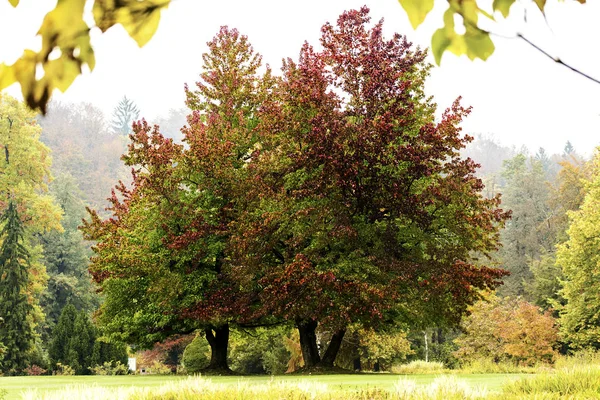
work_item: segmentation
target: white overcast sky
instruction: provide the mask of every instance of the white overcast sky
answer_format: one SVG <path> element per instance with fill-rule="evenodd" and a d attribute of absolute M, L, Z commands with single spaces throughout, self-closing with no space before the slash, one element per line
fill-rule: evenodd
<path fill-rule="evenodd" d="M 142 111 L 141 115 L 151 120 L 160 115 L 166 115 L 169 109 L 183 107 L 183 84 L 196 82 L 201 66 L 201 54 L 207 49 L 206 44 L 215 34 L 221 25 L 235 27 L 248 36 L 254 47 L 275 70 L 279 69 L 283 57 L 297 57 L 301 44 L 306 40 L 317 45 L 322 24 L 328 21 L 334 22 L 343 10 L 368 5 L 374 20 L 385 18 L 384 30 L 390 34 L 395 31 L 408 36 L 409 40 L 424 47 L 429 45 L 431 34 L 441 23 L 441 12 L 435 11 L 415 33 L 397 0 L 219 0 L 211 1 L 189 0 L 172 0 L 170 7 L 164 11 L 158 32 L 149 44 L 140 50 L 119 26 L 102 35 L 94 35 L 93 44 L 96 52 L 97 64 L 94 71 L 78 78 L 66 94 L 55 97 L 65 101 L 86 101 L 99 105 L 110 117 L 111 110 L 124 94 L 133 99 Z M 541 145 L 551 152 L 561 152 L 566 141 L 570 140 L 580 152 L 588 154 L 600 143 L 600 85 L 579 76 L 546 58 L 519 39 L 498 39 L 495 53 L 487 62 L 473 61 L 445 53 L 441 67 L 434 67 L 427 89 L 442 109 L 450 105 L 455 97 L 462 96 L 465 104 L 473 106 L 473 112 L 462 125 L 467 133 L 493 135 L 500 143 L 518 146 L 525 145 L 533 152 Z M 600 78 L 600 57 L 597 41 L 600 36 L 600 1 L 582 5 L 549 1 L 547 17 L 551 30 L 533 9 L 528 14 L 528 24 L 523 25 L 520 4 L 513 8 L 514 19 L 496 30 L 510 35 L 519 29 L 552 53 L 591 75 Z M 19 56 L 24 48 L 39 45 L 34 37 L 43 17 L 56 3 L 51 0 L 23 0 L 15 10 L 5 1 L 0 1 L 0 61 L 11 63 Z M 21 93 L 16 85 L 7 90 L 14 95 Z"/>

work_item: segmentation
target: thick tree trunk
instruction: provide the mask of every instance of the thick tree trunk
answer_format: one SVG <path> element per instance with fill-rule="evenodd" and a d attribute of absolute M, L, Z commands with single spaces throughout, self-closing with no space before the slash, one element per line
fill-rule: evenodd
<path fill-rule="evenodd" d="M 334 333 L 329 344 L 325 353 L 321 361 L 321 365 L 327 368 L 331 368 L 334 366 L 334 362 L 336 358 L 340 348 L 344 336 L 346 331 L 345 329 L 341 329 Z"/>
<path fill-rule="evenodd" d="M 211 358 L 209 366 L 205 370 L 209 372 L 215 372 L 230 373 L 231 371 L 228 365 L 227 356 L 229 337 L 229 328 L 228 323 L 222 326 L 205 329 L 205 335 L 211 349 Z"/>
<path fill-rule="evenodd" d="M 318 349 L 315 330 L 318 324 L 315 320 L 297 320 L 296 324 L 299 332 L 301 349 L 305 367 L 310 368 L 316 366 L 321 361 Z"/>
<path fill-rule="evenodd" d="M 336 332 L 333 336 L 321 360 L 317 344 L 316 329 L 318 325 L 317 321 L 312 320 L 297 320 L 296 324 L 299 331 L 300 339 L 300 344 L 304 362 L 304 367 L 309 369 L 315 367 L 332 368 L 336 357 L 338 353 L 345 333 L 345 329 L 342 329 Z"/>

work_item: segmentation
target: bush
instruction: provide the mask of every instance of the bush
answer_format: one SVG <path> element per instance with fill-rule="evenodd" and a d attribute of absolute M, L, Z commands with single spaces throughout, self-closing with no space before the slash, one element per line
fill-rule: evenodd
<path fill-rule="evenodd" d="M 92 374 L 95 375 L 112 375 L 110 376 L 119 375 L 127 375 L 129 371 L 128 366 L 123 364 L 119 361 L 113 362 L 108 361 L 103 363 L 103 365 L 97 365 L 91 368 Z"/>
<path fill-rule="evenodd" d="M 198 373 L 209 364 L 210 348 L 206 340 L 203 336 L 197 335 L 185 349 L 183 353 L 182 364 L 187 372 L 193 374 Z"/>
<path fill-rule="evenodd" d="M 459 348 L 455 353 L 456 357 L 465 362 L 470 362 L 481 359 L 489 359 L 497 362 L 509 360 L 525 366 L 533 366 L 540 362 L 553 363 L 557 357 L 558 331 L 555 320 L 549 311 L 543 312 L 536 306 L 522 300 L 500 299 L 494 296 L 490 296 L 489 301 L 480 301 L 471 308 L 471 314 L 463 320 L 462 327 L 465 333 L 459 337 L 455 341 Z"/>
<path fill-rule="evenodd" d="M 158 361 L 154 361 L 148 368 L 146 371 L 148 374 L 159 375 L 168 375 L 173 373 L 174 372 L 172 367 Z"/>
<path fill-rule="evenodd" d="M 64 375 L 66 376 L 75 375 L 75 369 L 68 365 L 58 362 L 54 371 L 54 374 L 59 375 Z"/>
<path fill-rule="evenodd" d="M 25 371 L 26 375 L 31 376 L 37 376 L 45 374 L 48 371 L 39 366 L 34 364 L 26 368 Z"/>

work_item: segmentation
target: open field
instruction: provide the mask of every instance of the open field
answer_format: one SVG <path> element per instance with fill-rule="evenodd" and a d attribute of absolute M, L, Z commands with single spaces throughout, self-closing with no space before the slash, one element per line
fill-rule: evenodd
<path fill-rule="evenodd" d="M 188 379 L 187 377 L 177 376 L 49 376 L 27 377 L 0 377 L 0 387 L 8 390 L 7 400 L 21 399 L 23 392 L 30 389 L 37 389 L 40 393 L 50 391 L 60 390 L 70 386 L 97 386 L 110 388 L 149 387 L 156 387 L 171 382 Z M 377 388 L 387 390 L 393 389 L 395 384 L 404 379 L 413 380 L 418 385 L 429 384 L 440 375 L 431 375 L 358 374 L 360 375 L 307 375 L 278 376 L 226 377 L 208 377 L 214 383 L 225 384 L 235 386 L 242 382 L 249 385 L 264 384 L 272 381 L 289 383 L 306 382 L 318 384 L 326 384 L 329 390 L 342 391 L 353 391 Z M 516 379 L 523 375 L 517 374 L 453 374 L 452 376 L 465 381 L 472 386 L 485 388 L 489 391 L 499 391 L 503 384 Z"/>

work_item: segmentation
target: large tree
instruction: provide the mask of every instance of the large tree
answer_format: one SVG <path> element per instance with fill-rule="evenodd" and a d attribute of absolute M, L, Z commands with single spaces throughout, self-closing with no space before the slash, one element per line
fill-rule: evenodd
<path fill-rule="evenodd" d="M 93 276 L 102 287 L 106 300 L 101 309 L 100 320 L 113 332 L 120 332 L 126 339 L 149 345 L 171 334 L 203 329 L 212 351 L 210 370 L 228 371 L 227 354 L 230 321 L 243 318 L 242 299 L 238 292 L 239 283 L 231 281 L 232 264 L 230 231 L 248 203 L 247 194 L 251 185 L 247 164 L 253 147 L 258 141 L 256 111 L 266 96 L 266 89 L 271 83 L 270 73 L 260 76 L 261 56 L 255 54 L 246 37 L 224 26 L 209 44 L 210 51 L 203 57 L 205 69 L 195 91 L 186 87 L 187 104 L 194 112 L 188 119 L 188 127 L 182 130 L 186 147 L 174 143 L 144 123 L 135 125 L 128 154 L 124 157 L 125 163 L 135 167 L 133 189 L 119 188 L 124 200 L 113 197 L 112 218 L 102 221 L 95 212 L 85 230 L 88 238 L 99 241 L 91 268 Z"/>
<path fill-rule="evenodd" d="M 587 192 L 579 210 L 569 213 L 570 225 L 567 231 L 568 240 L 558 246 L 557 255 L 557 265 L 561 266 L 564 277 L 562 295 L 566 301 L 566 305 L 562 308 L 560 318 L 560 327 L 563 338 L 575 348 L 593 347 L 598 348 L 600 341 L 600 303 L 598 299 L 599 287 L 598 271 L 600 240 L 600 214 L 598 204 L 600 200 L 600 155 L 597 151 L 592 162 L 592 175 L 585 185 Z"/>
<path fill-rule="evenodd" d="M 34 335 L 32 323 L 33 308 L 28 299 L 27 288 L 29 283 L 28 264 L 29 255 L 24 245 L 24 228 L 19 216 L 15 202 L 9 201 L 8 206 L 4 211 L 0 220 L 2 227 L 0 231 L 0 238 L 2 242 L 0 249 L 0 318 L 0 341 L 6 348 L 2 366 L 2 374 L 15 374 L 22 373 L 24 368 L 28 366 L 28 353 L 33 345 Z"/>
<path fill-rule="evenodd" d="M 435 123 L 435 104 L 422 93 L 429 68 L 424 62 L 425 53 L 415 49 L 400 35 L 384 41 L 381 22 L 369 29 L 367 8 L 342 14 L 336 27 L 326 24 L 323 29 L 323 52 L 304 45 L 299 62 L 285 61 L 282 80 L 273 80 L 269 71 L 259 76 L 260 57 L 254 54 L 246 38 L 224 27 L 209 45 L 210 51 L 204 58 L 206 70 L 195 91 L 187 90 L 188 106 L 194 111 L 184 131 L 186 146 L 178 146 L 144 123 L 136 125 L 126 163 L 136 167 L 132 189 L 119 188 L 123 199 L 113 196 L 112 218 L 103 220 L 94 214 L 85 229 L 89 239 L 99 240 L 91 270 L 107 296 L 100 317 L 112 329 L 146 341 L 191 328 L 203 328 L 212 350 L 211 367 L 225 369 L 229 323 L 255 324 L 267 320 L 294 322 L 298 328 L 306 367 L 332 366 L 348 323 L 371 325 L 381 320 L 422 321 L 455 324 L 467 306 L 478 297 L 478 289 L 496 287 L 503 271 L 476 265 L 471 256 L 477 252 L 485 254 L 497 248 L 497 229 L 507 216 L 498 208 L 499 198 L 485 199 L 479 194 L 483 184 L 474 175 L 475 163 L 460 158 L 459 151 L 471 138 L 460 133 L 459 122 L 469 111 L 457 102 Z M 319 324 L 332 329 L 331 346 L 321 355 L 316 343 L 316 329 Z"/>
<path fill-rule="evenodd" d="M 257 207 L 248 209 L 237 237 L 237 254 L 242 280 L 255 281 L 261 298 L 257 312 L 294 321 L 299 331 L 305 367 L 332 367 L 348 323 L 371 325 L 390 317 L 405 322 L 456 324 L 467 305 L 478 298 L 478 289 L 498 286 L 502 270 L 477 265 L 472 257 L 477 252 L 485 254 L 497 249 L 497 231 L 507 215 L 498 208 L 500 198 L 484 199 L 479 193 L 483 184 L 474 175 L 476 165 L 471 159 L 462 159 L 458 153 L 471 138 L 460 133 L 459 122 L 470 112 L 456 101 L 435 123 L 435 105 L 422 91 L 430 67 L 424 61 L 426 53 L 414 48 L 399 34 L 384 40 L 382 21 L 369 28 L 368 8 L 342 13 L 335 26 L 327 24 L 322 28 L 321 52 L 305 43 L 297 63 L 288 58 L 283 67 L 283 81 L 262 109 L 260 120 L 261 146 L 255 155 L 257 175 L 249 196 L 261 199 Z M 316 330 L 320 324 L 332 331 L 330 344 L 323 352 L 317 347 Z"/>

